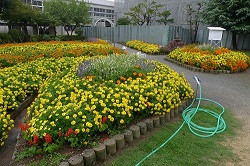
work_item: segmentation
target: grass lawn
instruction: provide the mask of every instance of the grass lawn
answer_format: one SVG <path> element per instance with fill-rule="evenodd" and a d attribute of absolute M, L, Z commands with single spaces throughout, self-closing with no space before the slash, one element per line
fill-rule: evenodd
<path fill-rule="evenodd" d="M 186 125 L 182 128 L 178 134 L 174 137 L 163 147 L 146 160 L 140 165 L 145 166 L 161 166 L 176 165 L 180 166 L 193 165 L 201 165 L 205 166 L 216 165 L 222 165 L 229 161 L 233 163 L 239 161 L 239 157 L 232 152 L 229 146 L 224 145 L 227 139 L 233 139 L 236 135 L 236 130 L 240 128 L 240 122 L 234 117 L 232 113 L 226 110 L 223 117 L 226 122 L 227 126 L 226 130 L 222 133 L 218 134 L 208 138 L 204 138 L 198 137 L 191 133 Z M 104 166 L 134 166 L 141 160 L 163 143 L 178 129 L 181 124 L 182 124 L 183 120 L 179 120 L 175 122 L 167 123 L 166 126 L 163 126 L 158 130 L 150 134 L 150 136 L 146 136 L 145 140 L 139 143 L 124 150 L 120 154 L 113 157 L 111 161 L 105 163 Z M 216 120 L 209 115 L 204 113 L 198 113 L 193 120 L 196 124 L 201 125 L 206 127 L 211 126 L 209 127 L 215 126 Z M 216 107 L 209 106 L 208 108 L 213 111 L 217 110 Z"/>

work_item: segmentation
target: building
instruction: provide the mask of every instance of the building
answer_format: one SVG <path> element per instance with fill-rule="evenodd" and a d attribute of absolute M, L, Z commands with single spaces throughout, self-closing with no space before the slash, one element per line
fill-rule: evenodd
<path fill-rule="evenodd" d="M 89 12 L 91 20 L 91 26 L 101 26 L 108 27 L 113 26 L 114 22 L 114 1 L 100 0 L 86 0 L 86 1 L 90 6 L 90 10 Z"/>
<path fill-rule="evenodd" d="M 100 0 L 85 0 L 85 2 L 90 6 L 89 15 L 90 13 L 91 24 L 87 26 L 103 26 L 108 27 L 113 25 L 114 21 L 114 1 Z M 44 6 L 43 2 L 46 0 L 25 0 L 23 1 L 27 4 L 31 4 L 32 8 L 37 8 L 41 10 L 44 10 Z"/>
<path fill-rule="evenodd" d="M 115 16 L 116 14 L 117 18 L 120 18 L 124 16 L 124 13 L 129 12 L 131 8 L 139 4 L 140 3 L 145 3 L 154 1 L 165 6 L 162 7 L 162 11 L 166 10 L 170 10 L 171 12 L 171 14 L 169 18 L 173 18 L 174 20 L 173 26 L 174 25 L 183 26 L 187 26 L 187 5 L 191 4 L 191 5 L 196 3 L 198 2 L 205 1 L 207 0 L 114 0 L 115 12 Z"/>

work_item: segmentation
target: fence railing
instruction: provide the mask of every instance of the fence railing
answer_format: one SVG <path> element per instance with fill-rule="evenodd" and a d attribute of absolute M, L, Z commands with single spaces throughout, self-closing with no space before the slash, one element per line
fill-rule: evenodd
<path fill-rule="evenodd" d="M 121 25 L 123 26 L 111 27 L 87 27 L 83 28 L 85 37 L 95 37 L 99 38 L 113 42 L 126 42 L 130 40 L 141 40 L 146 42 L 151 43 L 157 44 L 162 46 L 167 45 L 168 42 L 173 40 L 177 36 L 181 38 L 182 41 L 188 44 L 192 41 L 190 37 L 194 33 L 188 29 L 178 26 L 157 25 L 153 26 L 141 26 Z M 237 36 L 237 48 L 244 50 L 250 50 L 250 34 L 245 35 L 243 34 Z M 197 36 L 197 42 L 209 44 L 211 42 L 208 41 L 209 29 L 199 29 Z M 232 48 L 232 35 L 229 31 L 224 31 L 221 42 L 223 47 Z"/>

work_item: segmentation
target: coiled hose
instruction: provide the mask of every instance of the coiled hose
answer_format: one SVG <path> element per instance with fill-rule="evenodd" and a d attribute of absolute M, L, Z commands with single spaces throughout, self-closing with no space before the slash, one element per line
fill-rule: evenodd
<path fill-rule="evenodd" d="M 149 154 L 134 166 L 138 166 L 148 158 L 155 153 L 164 146 L 181 130 L 185 123 L 186 124 L 188 125 L 189 129 L 194 135 L 205 138 L 213 136 L 215 134 L 223 132 L 226 128 L 226 124 L 223 118 L 222 119 L 222 115 L 225 111 L 223 106 L 219 103 L 213 100 L 202 98 L 202 89 L 200 84 L 200 80 L 195 75 L 194 79 L 195 79 L 197 83 L 196 96 L 190 105 L 183 111 L 182 116 L 184 120 L 180 127 L 176 130 L 174 134 L 168 138 L 165 142 L 156 149 Z M 216 118 L 217 118 L 217 122 L 216 126 L 212 127 L 205 127 L 195 124 L 192 120 L 192 119 L 197 112 L 203 112 L 208 114 Z M 213 111 L 207 109 L 201 108 L 200 107 L 201 101 L 207 101 L 213 103 L 221 108 L 221 112 L 219 114 Z M 192 107 L 194 105 L 195 101 L 198 101 L 196 108 Z M 197 92 L 199 88 L 199 97 L 197 97 Z"/>

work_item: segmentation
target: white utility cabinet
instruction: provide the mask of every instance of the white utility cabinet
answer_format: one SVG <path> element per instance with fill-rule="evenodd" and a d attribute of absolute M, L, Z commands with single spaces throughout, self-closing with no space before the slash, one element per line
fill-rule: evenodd
<path fill-rule="evenodd" d="M 222 41 L 221 43 L 223 31 L 226 29 L 219 27 L 206 27 L 209 29 L 209 33 L 208 40 L 209 40 L 211 45 L 214 47 L 222 47 Z"/>

